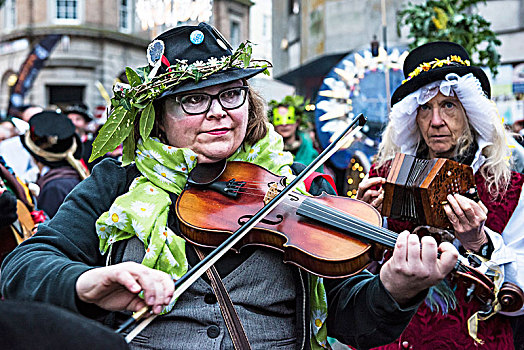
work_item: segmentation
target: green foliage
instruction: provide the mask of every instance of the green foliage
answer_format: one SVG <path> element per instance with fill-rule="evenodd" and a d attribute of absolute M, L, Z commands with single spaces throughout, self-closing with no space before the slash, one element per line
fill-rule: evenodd
<path fill-rule="evenodd" d="M 270 66 L 270 62 L 252 59 L 252 44 L 248 41 L 241 44 L 237 50 L 230 56 L 225 56 L 219 59 L 211 58 L 206 62 L 198 61 L 188 65 L 186 60 L 178 60 L 169 68 L 168 72 L 154 76 L 150 76 L 151 70 L 149 66 L 139 68 L 135 71 L 127 66 L 125 70 L 129 85 L 118 83 L 113 87 L 115 96 L 111 100 L 112 111 L 105 125 L 100 129 L 99 134 L 93 143 L 93 150 L 89 162 L 115 149 L 123 141 L 123 162 L 128 163 L 133 160 L 135 148 L 134 131 L 134 124 L 139 122 L 139 131 L 142 138 L 148 138 L 154 125 L 155 113 L 152 102 L 165 91 L 173 88 L 189 79 L 198 82 L 218 72 L 232 68 L 266 68 Z"/>
<path fill-rule="evenodd" d="M 108 152 L 112 151 L 125 140 L 133 129 L 133 121 L 137 111 L 128 111 L 122 105 L 113 110 L 106 123 L 102 126 L 96 139 L 93 143 L 93 150 L 89 162 L 90 162 L 103 155 Z"/>
<path fill-rule="evenodd" d="M 409 30 L 408 38 L 415 39 L 409 48 L 413 48 L 429 42 L 441 40 L 456 42 L 464 47 L 470 53 L 473 65 L 488 66 L 495 77 L 498 72 L 497 68 L 500 63 L 500 57 L 495 46 L 500 46 L 501 42 L 490 28 L 491 23 L 475 12 L 476 5 L 480 2 L 485 4 L 486 0 L 428 0 L 421 4 L 414 4 L 410 2 L 398 13 L 397 24 L 397 31 L 399 35 L 401 26 L 407 26 Z"/>
<path fill-rule="evenodd" d="M 140 119 L 140 129 L 139 127 L 141 139 L 147 139 L 154 125 L 155 113 L 152 101 L 143 109 L 142 116 Z"/>

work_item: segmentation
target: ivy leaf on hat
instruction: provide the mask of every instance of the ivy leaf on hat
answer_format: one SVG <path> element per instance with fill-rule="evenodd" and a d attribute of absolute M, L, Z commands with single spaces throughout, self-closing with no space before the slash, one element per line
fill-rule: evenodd
<path fill-rule="evenodd" d="M 135 87 L 141 84 L 142 82 L 139 75 L 132 69 L 130 67 L 126 67 L 126 76 L 131 86 L 131 87 Z"/>
<path fill-rule="evenodd" d="M 142 116 L 141 115 L 139 127 L 141 137 L 145 140 L 146 139 L 147 139 L 150 133 L 153 128 L 155 116 L 155 112 L 152 101 L 143 109 Z"/>
<path fill-rule="evenodd" d="M 134 151 L 135 143 L 134 132 L 130 132 L 128 136 L 126 138 L 123 143 L 123 147 L 122 160 L 123 164 L 127 164 L 131 163 L 134 159 L 135 156 Z"/>
<path fill-rule="evenodd" d="M 93 143 L 93 149 L 89 161 L 90 162 L 99 157 L 107 153 L 112 151 L 126 139 L 132 130 L 135 114 L 126 109 L 122 106 L 118 106 L 111 114 L 107 121 L 100 130 L 98 136 Z"/>

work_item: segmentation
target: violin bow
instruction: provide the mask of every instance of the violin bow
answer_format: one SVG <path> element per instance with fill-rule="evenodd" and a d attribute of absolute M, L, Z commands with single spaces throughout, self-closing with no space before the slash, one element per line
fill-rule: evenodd
<path fill-rule="evenodd" d="M 359 114 L 334 141 L 301 172 L 296 177 L 296 178 L 268 203 L 263 207 L 249 220 L 219 246 L 208 255 L 183 276 L 175 282 L 175 290 L 171 302 L 176 299 L 237 243 L 269 213 L 274 209 L 284 200 L 286 195 L 297 187 L 303 180 L 309 176 L 322 164 L 344 145 L 348 144 L 350 138 L 362 128 L 367 120 L 363 114 Z M 156 318 L 157 314 L 151 314 L 149 305 L 136 312 L 114 332 L 121 333 L 144 317 L 148 316 L 133 329 L 125 338 L 126 342 L 130 343 L 140 332 Z"/>

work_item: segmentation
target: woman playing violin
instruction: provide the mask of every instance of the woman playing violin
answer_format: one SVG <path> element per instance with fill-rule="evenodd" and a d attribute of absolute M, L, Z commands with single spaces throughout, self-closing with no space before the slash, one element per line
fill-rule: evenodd
<path fill-rule="evenodd" d="M 112 160 L 105 160 L 95 167 L 93 173 L 74 190 L 49 224 L 40 226 L 37 234 L 8 257 L 2 269 L 1 293 L 8 299 L 38 300 L 59 305 L 92 318 L 105 318 L 105 323 L 115 328 L 129 317 L 129 311 L 136 311 L 147 305 L 160 316 L 129 344 L 134 348 L 231 349 L 233 345 L 208 280 L 203 278 L 194 283 L 174 303 L 170 302 L 174 289 L 173 282 L 199 261 L 194 248 L 180 237 L 173 205 L 185 186 L 189 172 L 197 165 L 227 159 L 251 162 L 283 176 L 292 176 L 292 155 L 283 151 L 282 140 L 268 123 L 261 98 L 247 83 L 247 79 L 267 69 L 251 60 L 249 44 L 243 44 L 235 52 L 213 27 L 203 23 L 197 26 L 177 27 L 162 34 L 148 46 L 149 67 L 127 72 L 131 86 L 116 86 L 112 114 L 94 146 L 94 156 L 106 153 L 106 148 L 124 142 L 124 162 L 135 161 L 125 168 Z M 430 287 L 443 279 L 454 267 L 458 254 L 450 243 L 438 246 L 432 237 L 419 238 L 404 232 L 399 235 L 391 260 L 385 264 L 378 277 L 365 271 L 349 278 L 324 280 L 283 262 L 281 254 L 271 249 L 246 247 L 238 253 L 229 252 L 215 265 L 228 291 L 252 347 L 258 349 L 328 348 L 327 335 L 354 346 L 364 348 L 386 343 L 396 338 L 411 318 Z M 313 183 L 310 192 L 334 191 L 322 180 Z"/>
<path fill-rule="evenodd" d="M 507 143 L 511 136 L 506 134 L 503 124 L 494 104 L 489 100 L 490 84 L 483 70 L 478 67 L 470 66 L 468 53 L 460 45 L 449 42 L 435 42 L 420 46 L 409 53 L 404 64 L 405 81 L 393 94 L 390 121 L 384 132 L 376 163 L 365 180 L 360 184 L 357 197 L 369 203 L 380 210 L 383 198 L 382 186 L 388 175 L 392 158 L 399 152 L 427 159 L 436 158 L 449 158 L 471 166 L 475 174 L 475 180 L 481 201 L 477 202 L 459 194 L 448 195 L 448 204 L 444 204 L 444 210 L 452 225 L 457 246 L 461 246 L 460 252 L 468 250 L 498 263 L 504 272 L 505 280 L 524 286 L 522 259 L 518 257 L 524 254 L 521 230 L 524 214 L 522 185 L 524 181 L 522 174 L 510 171 L 510 149 Z M 455 294 L 458 304 L 455 308 L 444 303 L 436 304 L 435 291 L 431 291 L 406 330 L 398 340 L 382 349 L 397 349 L 400 343 L 406 348 L 420 349 L 429 344 L 440 344 L 438 348 L 450 348 L 513 349 L 512 333 L 508 318 L 497 316 L 479 323 L 478 338 L 484 341 L 484 346 L 478 343 L 469 335 L 467 321 L 478 309 L 479 305 L 473 300 L 467 303 L 460 288 Z M 414 228 L 411 224 L 388 219 L 388 227 L 397 231 Z M 453 292 L 442 285 L 441 292 L 453 299 Z"/>

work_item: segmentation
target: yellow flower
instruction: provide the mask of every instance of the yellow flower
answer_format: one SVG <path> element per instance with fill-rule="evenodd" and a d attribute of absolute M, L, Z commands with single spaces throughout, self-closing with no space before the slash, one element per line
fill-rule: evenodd
<path fill-rule="evenodd" d="M 446 29 L 448 21 L 448 17 L 444 10 L 440 8 L 436 7 L 433 7 L 433 9 L 437 15 L 437 17 L 432 16 L 432 21 L 437 29 L 438 30 Z"/>
<path fill-rule="evenodd" d="M 122 230 L 125 226 L 127 221 L 127 216 L 123 209 L 120 207 L 116 205 L 112 205 L 108 213 L 108 219 L 107 219 L 105 224 L 114 226 Z"/>

